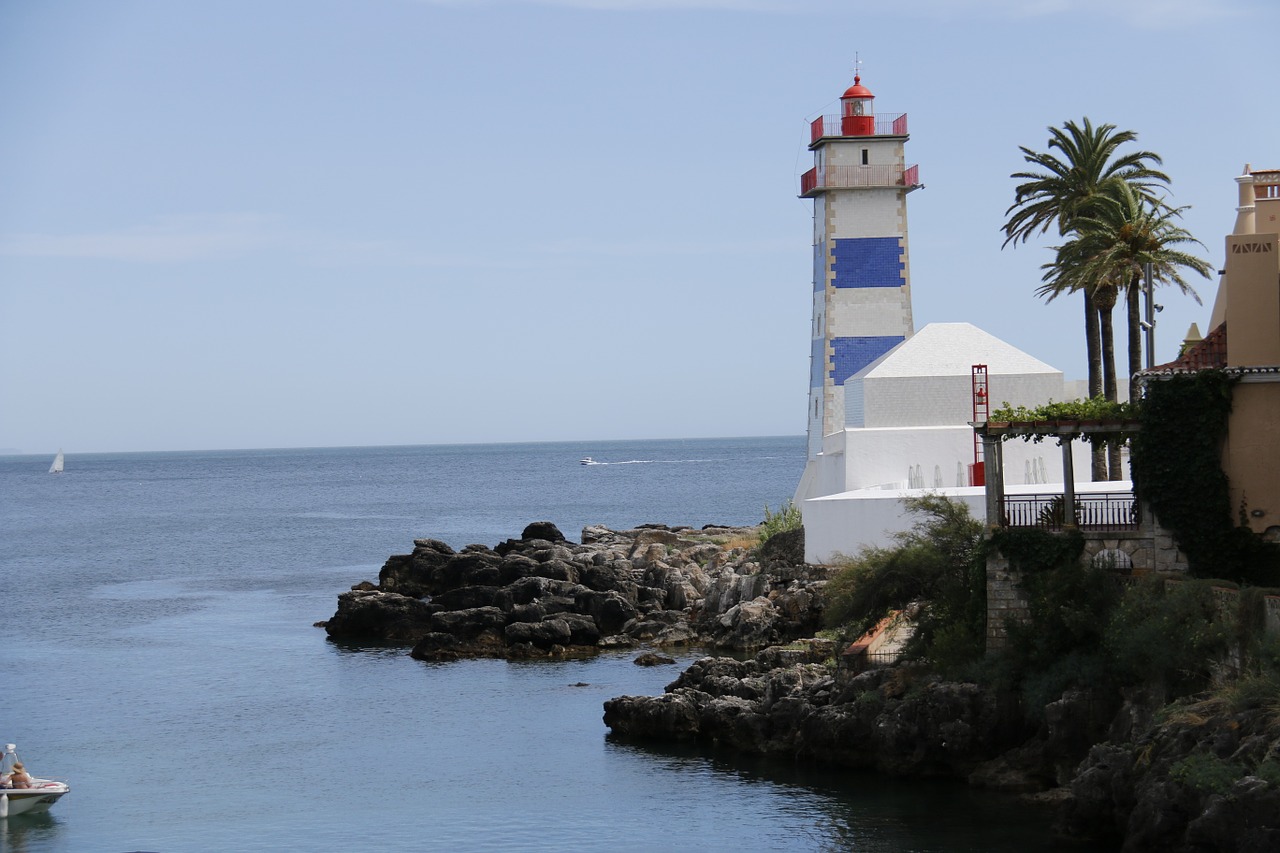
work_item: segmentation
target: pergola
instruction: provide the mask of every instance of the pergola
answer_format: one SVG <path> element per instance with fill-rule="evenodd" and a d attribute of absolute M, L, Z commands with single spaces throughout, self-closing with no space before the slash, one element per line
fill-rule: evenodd
<path fill-rule="evenodd" d="M 982 443 L 984 478 L 986 486 L 986 507 L 989 528 L 1008 526 L 1004 477 L 1003 442 L 1011 438 L 1038 439 L 1057 438 L 1062 451 L 1063 479 L 1063 526 L 1075 527 L 1079 516 L 1079 502 L 1077 498 L 1071 449 L 1073 441 L 1078 438 L 1098 436 L 1119 440 L 1126 439 L 1140 430 L 1139 424 L 1133 420 L 1056 420 L 1052 421 L 976 422 L 971 424 Z M 1088 526 L 1118 526 L 1112 520 Z M 1131 526 L 1137 523 L 1136 511 L 1132 520 L 1122 526 Z"/>

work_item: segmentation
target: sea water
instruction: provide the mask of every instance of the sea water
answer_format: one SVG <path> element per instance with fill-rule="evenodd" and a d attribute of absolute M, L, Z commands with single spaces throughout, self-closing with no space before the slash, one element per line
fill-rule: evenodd
<path fill-rule="evenodd" d="M 376 574 L 387 555 L 411 551 L 413 538 L 434 536 L 456 547 L 516 537 L 530 521 L 550 520 L 576 541 L 587 524 L 755 524 L 789 497 L 804 465 L 803 438 L 785 438 L 67 455 L 65 474 L 50 475 L 45 457 L 0 456 L 0 740 L 13 742 L 34 774 L 68 779 L 72 791 L 47 814 L 0 819 L 0 849 L 25 853 L 97 851 L 742 850 L 1027 850 L 1048 844 L 1043 815 L 1003 798 L 953 784 L 906 781 L 686 747 L 641 746 L 613 741 L 601 721 L 603 701 L 616 695 L 659 693 L 679 669 L 637 667 L 630 652 L 562 662 L 465 661 L 433 665 L 410 659 L 405 648 L 332 643 L 314 623 L 333 614 L 338 593 Z M 699 653 L 675 654 L 684 666 Z M 606 464 L 579 465 L 586 455 Z"/>

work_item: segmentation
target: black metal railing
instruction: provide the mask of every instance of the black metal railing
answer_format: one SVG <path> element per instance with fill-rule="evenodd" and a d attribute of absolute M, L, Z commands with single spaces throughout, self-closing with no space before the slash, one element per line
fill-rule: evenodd
<path fill-rule="evenodd" d="M 1138 506 L 1132 493 L 1076 494 L 1074 525 L 1084 530 L 1104 531 L 1113 530 L 1136 530 L 1140 521 Z M 1004 527 L 1032 527 L 1050 530 L 1059 530 L 1066 526 L 1067 518 L 1064 494 L 1036 494 L 1005 496 L 1002 522 Z"/>

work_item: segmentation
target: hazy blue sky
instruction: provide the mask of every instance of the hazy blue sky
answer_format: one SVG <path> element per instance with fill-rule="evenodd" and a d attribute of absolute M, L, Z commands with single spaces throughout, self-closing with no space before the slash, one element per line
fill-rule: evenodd
<path fill-rule="evenodd" d="M 968 320 L 1078 378 L 1084 374 L 1079 303 L 1070 298 L 1046 307 L 1032 295 L 1048 250 L 1034 245 L 1002 252 L 1000 230 L 1024 144 L 1043 149 L 1049 125 L 1084 116 L 1138 131 L 1141 145 L 1161 153 L 1190 228 L 1219 267 L 1242 165 L 1280 166 L 1280 113 L 1274 81 L 1275 0 L 841 0 L 251 0 L 0 0 L 0 447 L 33 452 L 302 446 L 789 434 L 804 432 L 809 350 L 812 203 L 797 198 L 799 175 L 811 166 L 807 127 L 852 81 L 855 51 L 879 111 L 910 113 L 909 155 L 927 188 L 908 197 L 915 322 Z M 1205 325 L 1217 280 L 1200 285 L 1206 306 L 1165 294 L 1157 357 L 1170 359 L 1191 320 Z"/>

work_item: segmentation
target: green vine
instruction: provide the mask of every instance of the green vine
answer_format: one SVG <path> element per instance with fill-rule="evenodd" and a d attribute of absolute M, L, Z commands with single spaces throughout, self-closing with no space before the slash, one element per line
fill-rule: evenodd
<path fill-rule="evenodd" d="M 1135 487 L 1164 527 L 1171 530 L 1180 549 L 1187 557 L 1192 575 L 1203 578 L 1222 578 L 1257 585 L 1280 584 L 1280 547 L 1264 541 L 1247 528 L 1234 525 L 1228 480 L 1221 467 L 1221 448 L 1226 435 L 1233 386 L 1237 380 L 1218 369 L 1174 376 L 1150 383 L 1138 414 L 1141 430 L 1132 440 L 1132 465 Z"/>
<path fill-rule="evenodd" d="M 1110 402 L 1101 397 L 1088 399 L 1046 403 L 1035 407 L 1012 406 L 1006 401 L 997 409 L 990 414 L 989 422 L 1004 423 L 1038 423 L 1053 424 L 1058 427 L 1066 424 L 1094 422 L 1111 423 L 1116 424 L 1136 421 L 1138 406 L 1128 403 Z M 1005 435 L 1002 440 L 1018 437 L 1038 444 L 1049 435 L 1063 440 L 1067 438 L 1083 438 L 1091 443 L 1102 444 L 1125 441 L 1133 435 L 1127 431 L 1118 431 L 1106 433 L 1076 431 L 1068 434 L 1055 430 L 1051 433 L 1032 432 L 1019 435 Z"/>
<path fill-rule="evenodd" d="M 991 542 L 1009 562 L 1011 569 L 1025 573 L 1043 572 L 1078 563 L 1084 548 L 1084 538 L 1079 530 L 1068 530 L 1056 533 L 1036 528 L 1007 527 L 996 530 L 991 534 Z"/>
<path fill-rule="evenodd" d="M 1031 408 L 1021 405 L 1013 407 L 1006 401 L 989 416 L 991 421 L 1004 422 L 1075 421 L 1111 421 L 1135 419 L 1138 407 L 1129 403 L 1110 402 L 1101 396 L 1090 399 L 1047 403 Z"/>

